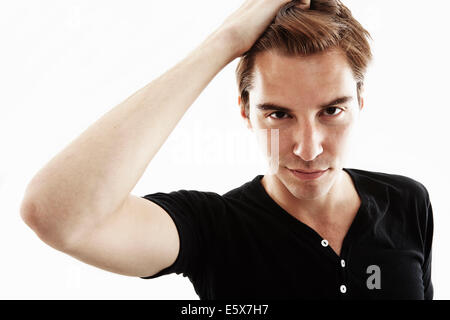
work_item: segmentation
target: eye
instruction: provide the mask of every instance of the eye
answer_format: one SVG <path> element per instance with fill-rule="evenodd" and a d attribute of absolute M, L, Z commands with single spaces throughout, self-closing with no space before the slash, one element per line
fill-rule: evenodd
<path fill-rule="evenodd" d="M 341 114 L 344 110 L 338 107 L 331 107 L 324 109 L 324 111 L 325 115 L 331 117 L 335 117 Z M 340 111 L 340 112 L 336 114 L 336 111 Z"/>
<path fill-rule="evenodd" d="M 329 107 L 325 109 L 324 110 L 325 116 L 333 118 L 339 116 L 344 110 L 343 108 L 337 107 Z M 268 117 L 274 120 L 282 120 L 290 117 L 287 113 L 279 111 L 278 111 L 270 114 Z"/>
<path fill-rule="evenodd" d="M 288 114 L 284 112 L 278 111 L 276 112 L 275 112 L 269 115 L 268 117 L 274 120 L 282 120 L 283 118 L 284 117 L 278 118 L 273 118 L 272 115 L 276 115 L 280 116 L 281 114 L 281 116 L 286 115 L 288 116 Z"/>

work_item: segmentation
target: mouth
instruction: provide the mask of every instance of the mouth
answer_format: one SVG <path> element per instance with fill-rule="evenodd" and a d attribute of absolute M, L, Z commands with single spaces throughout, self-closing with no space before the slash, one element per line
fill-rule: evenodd
<path fill-rule="evenodd" d="M 318 179 L 324 175 L 330 169 L 322 170 L 317 170 L 305 171 L 293 169 L 288 169 L 294 176 L 302 180 L 314 180 Z"/>
<path fill-rule="evenodd" d="M 320 173 L 325 171 L 328 169 L 320 170 L 307 170 L 295 169 L 291 169 L 289 170 L 295 171 L 301 173 L 307 174 Z"/>

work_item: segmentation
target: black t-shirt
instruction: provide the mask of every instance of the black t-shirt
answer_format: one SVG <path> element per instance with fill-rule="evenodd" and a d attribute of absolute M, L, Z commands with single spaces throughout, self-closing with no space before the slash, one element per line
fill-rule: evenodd
<path fill-rule="evenodd" d="M 339 257 L 317 232 L 282 209 L 266 192 L 261 183 L 262 175 L 222 195 L 212 192 L 181 190 L 168 193 L 154 193 L 143 197 L 159 205 L 172 217 L 179 233 L 180 245 L 178 257 L 172 265 L 151 276 L 141 278 L 149 279 L 172 273 L 182 274 L 190 279 L 200 299 L 429 299 L 433 299 L 433 287 L 431 279 L 431 260 L 433 229 L 432 208 L 427 190 L 421 183 L 405 176 L 351 169 L 344 169 L 350 175 L 361 200 L 361 205 L 344 239 Z"/>

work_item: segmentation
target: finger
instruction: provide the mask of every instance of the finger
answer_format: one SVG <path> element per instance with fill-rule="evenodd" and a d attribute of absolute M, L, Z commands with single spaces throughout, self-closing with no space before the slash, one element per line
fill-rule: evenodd
<path fill-rule="evenodd" d="M 301 0 L 299 4 L 296 6 L 302 9 L 306 10 L 310 8 L 310 2 L 312 1 L 308 0 Z"/>

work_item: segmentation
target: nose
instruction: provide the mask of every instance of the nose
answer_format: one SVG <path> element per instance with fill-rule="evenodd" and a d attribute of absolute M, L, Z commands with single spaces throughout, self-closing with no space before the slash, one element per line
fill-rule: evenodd
<path fill-rule="evenodd" d="M 294 137 L 295 143 L 293 153 L 303 159 L 305 162 L 312 161 L 318 157 L 323 151 L 322 144 L 322 140 L 321 133 L 310 123 L 304 122 L 298 126 L 295 130 Z"/>

